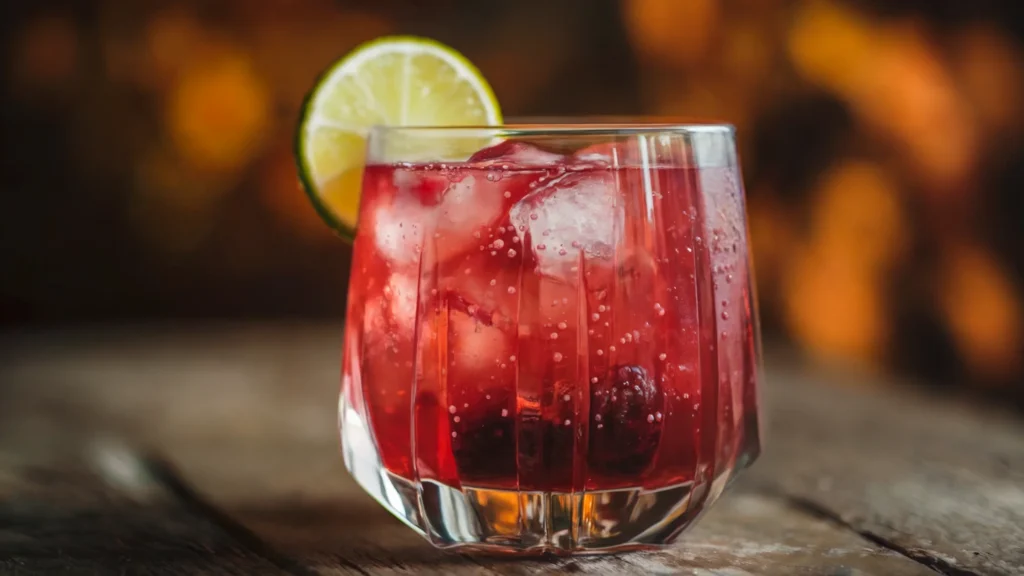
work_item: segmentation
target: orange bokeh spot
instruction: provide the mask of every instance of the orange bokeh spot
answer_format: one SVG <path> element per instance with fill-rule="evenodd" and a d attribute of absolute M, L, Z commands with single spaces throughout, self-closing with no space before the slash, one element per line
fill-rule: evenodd
<path fill-rule="evenodd" d="M 978 248 L 969 246 L 953 246 L 944 261 L 938 295 L 940 309 L 964 358 L 974 373 L 991 379 L 1001 379 L 1020 371 L 1024 349 L 1024 312 L 1015 295 L 1022 293 L 998 262 Z"/>
<path fill-rule="evenodd" d="M 814 245 L 796 255 L 784 281 L 784 312 L 788 327 L 793 335 L 804 348 L 819 356 L 832 359 L 852 359 L 871 364 L 878 361 L 888 340 L 889 329 L 880 277 L 868 270 L 859 268 L 848 259 L 849 255 Z"/>
<path fill-rule="evenodd" d="M 955 192 L 969 176 L 977 160 L 978 138 L 963 97 L 937 47 L 931 44 L 920 27 L 911 22 L 886 25 L 876 24 L 857 12 L 837 4 L 814 2 L 799 10 L 788 39 L 789 54 L 797 71 L 810 81 L 834 92 L 849 103 L 856 113 L 876 132 L 896 143 L 918 178 L 936 192 Z"/>
<path fill-rule="evenodd" d="M 827 253 L 842 254 L 849 264 L 873 272 L 885 272 L 900 259 L 907 241 L 908 225 L 900 199 L 900 192 L 892 175 L 874 163 L 852 160 L 835 166 L 825 174 L 813 198 L 811 213 L 812 237 Z"/>
<path fill-rule="evenodd" d="M 957 67 L 964 92 L 973 106 L 978 118 L 985 127 L 992 131 L 1020 126 L 1024 109 L 1024 53 L 1003 34 L 992 28 L 978 27 L 966 31 L 957 42 Z"/>
<path fill-rule="evenodd" d="M 169 97 L 165 111 L 165 118 L 173 141 L 180 154 L 196 168 L 216 172 L 236 171 L 257 152 L 269 123 L 270 97 L 262 79 L 257 76 L 248 58 L 241 51 L 225 47 L 211 46 L 208 55 L 193 61 L 181 74 Z"/>
<path fill-rule="evenodd" d="M 640 55 L 671 65 L 684 66 L 698 62 L 704 57 L 717 31 L 720 17 L 718 0 L 628 0 L 623 3 L 624 17 L 631 41 Z"/>

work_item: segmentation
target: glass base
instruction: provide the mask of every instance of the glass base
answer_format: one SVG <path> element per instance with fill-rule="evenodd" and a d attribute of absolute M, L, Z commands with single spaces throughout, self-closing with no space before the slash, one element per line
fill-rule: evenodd
<path fill-rule="evenodd" d="M 343 451 L 346 467 L 361 487 L 397 517 L 439 548 L 473 549 L 496 554 L 591 554 L 657 548 L 669 543 L 694 519 L 707 495 L 702 488 L 694 492 L 694 483 L 689 482 L 652 490 L 637 488 L 564 493 L 506 490 L 463 486 L 461 490 L 430 480 L 415 482 L 391 473 L 382 467 L 371 435 L 361 415 L 342 401 L 341 431 Z"/>

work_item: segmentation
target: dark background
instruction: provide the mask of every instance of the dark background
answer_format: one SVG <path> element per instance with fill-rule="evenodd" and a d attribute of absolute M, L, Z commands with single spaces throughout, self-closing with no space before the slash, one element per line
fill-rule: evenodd
<path fill-rule="evenodd" d="M 740 134 L 766 340 L 794 344 L 814 357 L 858 363 L 1024 405 L 1024 25 L 1018 0 L 884 0 L 864 1 L 702 0 L 434 1 L 224 0 L 220 1 L 40 0 L 2 3 L 3 209 L 0 232 L 0 325 L 7 331 L 83 325 L 238 320 L 326 320 L 341 323 L 350 249 L 321 224 L 298 187 L 290 143 L 301 100 L 320 70 L 358 43 L 383 34 L 410 33 L 434 37 L 464 52 L 492 82 L 506 115 L 680 115 L 732 122 Z"/>

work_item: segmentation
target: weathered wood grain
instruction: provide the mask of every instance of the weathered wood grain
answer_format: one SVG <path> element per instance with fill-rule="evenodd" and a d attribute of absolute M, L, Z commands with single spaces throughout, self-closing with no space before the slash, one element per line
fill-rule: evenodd
<path fill-rule="evenodd" d="M 1010 417 L 870 385 L 876 378 L 791 369 L 792 361 L 769 364 L 767 400 L 771 413 L 767 455 L 678 545 L 661 552 L 598 558 L 514 561 L 446 553 L 435 550 L 381 509 L 345 475 L 337 448 L 336 423 L 340 331 L 334 327 L 236 328 L 195 331 L 132 330 L 6 336 L 0 343 L 0 480 L 0 557 L 0 569 L 17 568 L 8 555 L 29 571 L 71 562 L 94 567 L 129 565 L 149 573 L 245 571 L 338 574 L 439 573 L 468 574 L 608 573 L 701 574 L 1021 574 L 1024 515 L 1024 430 Z M 96 521 L 90 534 L 74 514 Z M 49 484 L 32 481 L 39 473 L 53 479 Z M 36 507 L 19 508 L 11 502 L 34 501 Z M 168 463 L 146 464 L 150 454 Z"/>
<path fill-rule="evenodd" d="M 0 403 L 0 574 L 255 574 L 283 574 L 282 560 L 259 553 L 260 542 L 227 532 L 205 514 L 177 498 L 143 461 L 115 436 L 108 436 L 93 426 L 81 427 L 81 407 L 66 404 L 60 399 L 45 399 L 29 391 L 11 389 L 10 382 L 5 380 L 6 391 Z"/>
<path fill-rule="evenodd" d="M 832 517 L 870 538 L 947 574 L 1024 574 L 1024 427 L 1019 420 L 992 410 L 981 412 L 965 404 L 928 397 L 907 389 L 865 389 L 871 380 L 863 375 L 841 375 L 821 370 L 785 370 L 780 367 L 772 375 L 770 456 L 758 465 L 755 480 L 809 511 Z"/>

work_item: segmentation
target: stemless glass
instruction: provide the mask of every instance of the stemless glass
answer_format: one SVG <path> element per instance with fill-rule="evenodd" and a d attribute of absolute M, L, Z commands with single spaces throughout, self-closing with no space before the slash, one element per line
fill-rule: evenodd
<path fill-rule="evenodd" d="M 348 300 L 340 423 L 345 464 L 356 480 L 388 510 L 439 547 L 465 546 L 500 552 L 601 552 L 650 547 L 670 542 L 720 495 L 726 483 L 760 454 L 757 384 L 759 339 L 743 197 L 732 127 L 721 125 L 526 125 L 497 127 L 377 128 L 370 134 Z"/>

